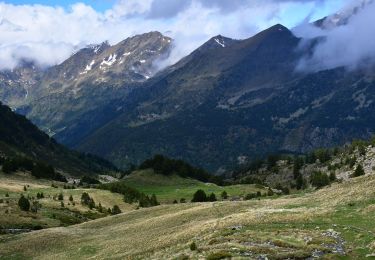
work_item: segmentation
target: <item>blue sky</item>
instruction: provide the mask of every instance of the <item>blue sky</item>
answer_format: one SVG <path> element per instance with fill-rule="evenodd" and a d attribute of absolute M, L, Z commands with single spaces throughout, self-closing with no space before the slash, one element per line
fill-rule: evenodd
<path fill-rule="evenodd" d="M 66 8 L 70 8 L 68 7 L 78 2 L 84 3 L 91 6 L 96 10 L 102 12 L 112 7 L 115 1 L 113 0 L 83 0 L 79 1 L 75 0 L 65 0 L 61 1 L 57 0 L 10 0 L 8 1 L 4 1 L 4 2 L 18 5 L 25 4 L 29 5 L 30 4 L 37 4 L 53 6 L 62 6 Z"/>

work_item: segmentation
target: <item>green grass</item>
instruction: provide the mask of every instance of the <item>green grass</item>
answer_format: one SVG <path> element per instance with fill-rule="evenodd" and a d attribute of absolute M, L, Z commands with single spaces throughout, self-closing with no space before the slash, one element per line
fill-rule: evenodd
<path fill-rule="evenodd" d="M 18 173 L 9 175 L 0 174 L 0 198 L 3 202 L 0 205 L 0 229 L 20 228 L 27 229 L 34 229 L 73 225 L 94 219 L 107 216 L 107 213 L 99 213 L 96 209 L 90 210 L 87 206 L 80 204 L 80 199 L 83 192 L 87 192 L 94 200 L 97 205 L 100 203 L 106 209 L 118 205 L 123 212 L 134 210 L 135 205 L 126 204 L 120 194 L 114 194 L 108 191 L 96 189 L 87 189 L 78 187 L 75 189 L 63 189 L 64 184 L 40 179 L 36 179 L 24 173 Z M 18 206 L 18 200 L 21 194 L 33 200 L 37 200 L 37 193 L 44 193 L 44 198 L 38 200 L 42 207 L 37 213 L 21 211 Z M 61 202 L 53 198 L 61 193 L 64 195 L 64 207 L 61 207 Z M 50 187 L 52 183 L 58 186 L 57 188 Z M 74 205 L 69 199 L 71 195 L 74 201 Z M 28 187 L 25 192 L 24 186 Z M 5 197 L 7 193 L 10 197 Z"/>
<path fill-rule="evenodd" d="M 222 187 L 211 183 L 205 183 L 192 179 L 183 178 L 175 175 L 171 176 L 167 176 L 155 174 L 152 170 L 144 170 L 135 172 L 125 178 L 124 181 L 128 186 L 135 188 L 149 195 L 155 194 L 160 202 L 165 203 L 170 203 L 175 200 L 179 201 L 182 197 L 189 201 L 192 199 L 194 193 L 199 189 L 204 190 L 207 194 L 214 193 L 219 200 L 223 190 L 227 192 L 229 197 L 243 196 L 249 193 L 256 193 L 258 190 L 265 194 L 266 190 L 262 186 L 256 185 L 234 185 Z"/>

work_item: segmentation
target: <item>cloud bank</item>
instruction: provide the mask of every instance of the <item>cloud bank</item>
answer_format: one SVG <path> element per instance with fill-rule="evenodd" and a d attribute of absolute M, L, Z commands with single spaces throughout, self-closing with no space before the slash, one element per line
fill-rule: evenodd
<path fill-rule="evenodd" d="M 41 66 L 49 66 L 59 64 L 67 58 L 75 51 L 89 44 L 98 44 L 108 40 L 112 45 L 133 35 L 157 30 L 175 39 L 175 47 L 166 65 L 176 62 L 213 36 L 219 34 L 238 39 L 249 37 L 260 30 L 279 22 L 283 23 L 288 20 L 285 14 L 286 10 L 290 10 L 296 7 L 306 6 L 306 13 L 313 12 L 319 5 L 323 4 L 324 0 L 234 0 L 228 1 L 210 0 L 120 0 L 114 4 L 113 8 L 104 12 L 98 12 L 91 7 L 81 3 L 74 4 L 70 8 L 54 7 L 39 5 L 16 5 L 0 2 L 0 69 L 12 69 L 22 60 L 29 60 L 34 61 Z"/>
<path fill-rule="evenodd" d="M 375 1 L 369 0 L 363 1 L 354 1 L 347 6 L 338 13 L 330 17 L 319 27 L 306 23 L 295 28 L 294 33 L 298 36 L 306 39 L 310 39 L 320 37 L 319 43 L 315 47 L 310 57 L 306 57 L 302 59 L 298 67 L 299 70 L 316 71 L 330 69 L 338 67 L 345 67 L 349 69 L 355 69 L 359 67 L 371 65 L 375 64 Z"/>

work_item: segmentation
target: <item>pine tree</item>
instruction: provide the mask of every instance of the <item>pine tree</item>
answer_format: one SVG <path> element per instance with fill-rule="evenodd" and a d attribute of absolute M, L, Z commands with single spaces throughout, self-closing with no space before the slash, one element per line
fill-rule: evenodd
<path fill-rule="evenodd" d="M 203 202 L 207 201 L 207 196 L 205 192 L 203 190 L 199 189 L 200 190 L 197 190 L 193 196 L 192 202 Z"/>
<path fill-rule="evenodd" d="M 18 202 L 18 206 L 19 206 L 21 210 L 25 211 L 29 211 L 30 209 L 30 203 L 28 199 L 23 196 L 25 195 L 21 195 L 21 196 Z"/>
<path fill-rule="evenodd" d="M 211 203 L 212 202 L 217 201 L 216 196 L 214 193 L 211 193 L 208 199 Z"/>
<path fill-rule="evenodd" d="M 366 174 L 365 173 L 365 172 L 362 166 L 363 165 L 358 164 L 358 165 L 355 170 L 353 174 L 353 177 L 358 177 Z"/>
<path fill-rule="evenodd" d="M 226 199 L 228 198 L 228 195 L 226 191 L 223 191 L 221 194 L 221 198 L 225 200 Z"/>
<path fill-rule="evenodd" d="M 120 214 L 121 212 L 120 208 L 116 205 L 114 205 L 112 211 L 112 215 Z"/>
<path fill-rule="evenodd" d="M 74 200 L 72 195 L 70 195 L 69 200 L 69 201 L 73 202 L 73 200 Z"/>
<path fill-rule="evenodd" d="M 64 200 L 64 197 L 62 193 L 61 192 L 58 196 L 58 200 L 60 201 Z"/>

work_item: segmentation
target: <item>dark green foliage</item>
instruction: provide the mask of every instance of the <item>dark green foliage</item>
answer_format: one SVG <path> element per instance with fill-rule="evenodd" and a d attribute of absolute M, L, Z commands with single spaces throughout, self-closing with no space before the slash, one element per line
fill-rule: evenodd
<path fill-rule="evenodd" d="M 222 177 L 212 175 L 200 168 L 196 168 L 185 162 L 181 160 L 170 159 L 162 155 L 155 155 L 153 158 L 145 161 L 138 167 L 141 169 L 154 169 L 155 173 L 166 175 L 170 175 L 175 174 L 185 178 L 189 177 L 195 179 L 205 182 L 211 182 L 220 185 L 222 184 Z"/>
<path fill-rule="evenodd" d="M 217 201 L 216 196 L 214 193 L 211 193 L 208 198 L 208 201 L 212 202 Z"/>
<path fill-rule="evenodd" d="M 159 205 L 159 204 L 155 195 L 154 193 L 151 197 L 150 197 L 144 194 L 133 188 L 127 186 L 125 183 L 121 182 L 114 182 L 116 183 L 112 183 L 104 184 L 100 185 L 99 188 L 107 190 L 109 190 L 112 192 L 122 194 L 124 197 L 124 201 L 127 203 L 133 203 L 138 202 L 140 207 L 150 207 Z"/>
<path fill-rule="evenodd" d="M 39 193 L 38 191 L 37 195 L 37 199 L 41 199 L 44 198 L 44 193 L 43 192 Z"/>
<path fill-rule="evenodd" d="M 31 172 L 32 175 L 37 178 L 41 178 L 50 179 L 58 181 L 66 182 L 66 178 L 59 173 L 55 171 L 53 167 L 49 165 L 45 164 L 41 162 L 37 162 L 33 168 Z"/>
<path fill-rule="evenodd" d="M 61 192 L 58 196 L 58 200 L 62 201 L 63 199 L 64 201 L 64 197 L 62 193 Z"/>
<path fill-rule="evenodd" d="M 314 153 L 317 159 L 322 163 L 324 163 L 330 160 L 331 158 L 331 153 L 329 149 L 319 149 L 315 151 L 314 152 Z"/>
<path fill-rule="evenodd" d="M 61 201 L 60 204 L 60 205 L 63 209 L 65 206 L 63 201 Z"/>
<path fill-rule="evenodd" d="M 25 185 L 23 188 L 24 191 L 27 191 L 27 187 Z"/>
<path fill-rule="evenodd" d="M 20 199 L 18 200 L 18 204 L 19 208 L 23 211 L 29 211 L 30 209 L 30 203 L 28 199 L 23 196 L 25 195 L 21 195 Z"/>
<path fill-rule="evenodd" d="M 6 159 L 3 164 L 2 169 L 3 172 L 7 174 L 9 174 L 16 171 L 17 170 L 17 166 L 14 161 L 10 159 Z"/>
<path fill-rule="evenodd" d="M 114 205 L 111 211 L 111 212 L 112 215 L 116 215 L 121 213 L 121 211 L 118 205 Z"/>
<path fill-rule="evenodd" d="M 173 202 L 173 204 L 177 204 L 179 202 L 175 199 Z"/>
<path fill-rule="evenodd" d="M 82 205 L 86 205 L 87 206 L 91 209 L 95 208 L 95 203 L 93 199 L 91 198 L 87 192 L 84 192 L 81 196 L 81 201 Z"/>
<path fill-rule="evenodd" d="M 249 193 L 248 195 L 247 193 L 244 199 L 246 200 L 250 200 L 254 199 L 258 197 L 257 193 Z"/>
<path fill-rule="evenodd" d="M 330 182 L 332 182 L 336 181 L 337 177 L 336 179 L 336 175 L 335 172 L 330 172 L 329 178 L 330 180 Z"/>
<path fill-rule="evenodd" d="M 69 196 L 69 201 L 73 202 L 73 200 L 74 200 L 72 195 Z"/>
<path fill-rule="evenodd" d="M 267 194 L 269 196 L 273 196 L 274 195 L 274 191 L 270 188 L 269 187 Z"/>
<path fill-rule="evenodd" d="M 300 174 L 300 169 L 302 168 L 303 164 L 303 159 L 301 157 L 297 156 L 294 158 L 293 169 L 293 173 L 294 179 L 297 179 Z"/>
<path fill-rule="evenodd" d="M 223 191 L 221 194 L 221 198 L 225 200 L 226 199 L 228 198 L 228 195 L 226 191 Z"/>
<path fill-rule="evenodd" d="M 87 184 L 100 184 L 100 181 L 92 177 L 88 176 L 87 177 L 86 175 L 82 177 L 80 181 L 80 185 Z"/>
<path fill-rule="evenodd" d="M 42 206 L 38 201 L 33 201 L 30 209 L 31 209 L 32 212 L 37 213 L 38 211 Z"/>
<path fill-rule="evenodd" d="M 206 202 L 207 200 L 207 196 L 205 192 L 202 190 L 200 189 L 196 191 L 193 196 L 192 202 Z"/>
<path fill-rule="evenodd" d="M 181 198 L 180 201 L 180 203 L 186 203 L 186 199 L 185 198 Z"/>
<path fill-rule="evenodd" d="M 299 174 L 297 177 L 296 182 L 296 186 L 297 190 L 305 189 L 307 185 L 306 181 L 303 177 L 302 174 Z"/>
<path fill-rule="evenodd" d="M 365 172 L 361 164 L 358 164 L 358 165 L 355 170 L 353 174 L 352 173 L 352 177 L 357 177 L 365 175 Z"/>
<path fill-rule="evenodd" d="M 156 198 L 155 194 L 153 194 L 150 198 L 149 196 L 142 193 L 141 192 L 141 197 L 139 199 L 139 207 L 151 207 L 159 205 L 159 204 Z"/>
<path fill-rule="evenodd" d="M 190 245 L 190 250 L 193 251 L 197 250 L 197 246 L 195 242 L 192 242 Z"/>
<path fill-rule="evenodd" d="M 99 201 L 99 205 L 97 207 L 98 212 L 103 213 L 103 208 L 100 202 Z"/>
<path fill-rule="evenodd" d="M 312 186 L 316 187 L 317 188 L 321 188 L 330 184 L 330 180 L 327 174 L 325 173 L 319 172 L 321 171 L 315 171 L 311 176 L 310 183 L 311 181 Z"/>

